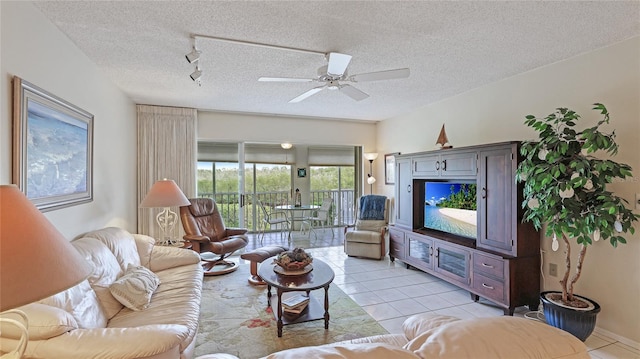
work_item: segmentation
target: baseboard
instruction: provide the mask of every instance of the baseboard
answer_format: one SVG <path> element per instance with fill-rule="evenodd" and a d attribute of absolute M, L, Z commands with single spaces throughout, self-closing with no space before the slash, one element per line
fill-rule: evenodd
<path fill-rule="evenodd" d="M 594 330 L 595 333 L 608 337 L 628 346 L 632 347 L 638 350 L 640 350 L 640 342 L 637 342 L 630 339 L 609 331 L 596 326 Z"/>

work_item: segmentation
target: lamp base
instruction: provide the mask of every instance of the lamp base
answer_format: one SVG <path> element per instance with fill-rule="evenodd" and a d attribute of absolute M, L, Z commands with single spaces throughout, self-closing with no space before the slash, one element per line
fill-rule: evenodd
<path fill-rule="evenodd" d="M 172 235 L 173 229 L 178 219 L 178 215 L 174 212 L 168 207 L 164 207 L 163 211 L 160 212 L 156 217 L 157 224 L 160 228 L 162 233 L 162 237 L 158 240 L 158 244 L 163 245 L 172 245 L 177 242 Z"/>
<path fill-rule="evenodd" d="M 20 359 L 24 353 L 26 349 L 27 343 L 29 338 L 28 329 L 28 319 L 26 315 L 23 311 L 17 310 L 10 310 L 2 313 L 4 315 L 11 314 L 15 314 L 21 317 L 23 322 L 13 319 L 4 317 L 0 317 L 0 323 L 4 323 L 11 324 L 18 328 L 21 332 L 21 336 L 16 348 L 12 351 L 0 356 L 0 359 Z"/>

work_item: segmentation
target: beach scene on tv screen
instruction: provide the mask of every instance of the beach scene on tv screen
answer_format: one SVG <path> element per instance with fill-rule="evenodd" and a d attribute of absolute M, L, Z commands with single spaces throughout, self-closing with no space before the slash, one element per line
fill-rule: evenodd
<path fill-rule="evenodd" d="M 477 214 L 476 191 L 476 184 L 455 183 L 447 182 L 429 182 L 425 184 L 425 204 L 424 227 L 470 238 L 476 238 L 477 234 Z"/>

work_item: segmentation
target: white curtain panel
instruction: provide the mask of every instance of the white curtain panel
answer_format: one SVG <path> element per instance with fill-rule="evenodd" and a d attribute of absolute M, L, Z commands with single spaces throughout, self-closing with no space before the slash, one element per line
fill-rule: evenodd
<path fill-rule="evenodd" d="M 138 138 L 138 178 L 137 205 L 141 202 L 156 181 L 165 178 L 174 180 L 188 199 L 196 196 L 196 189 L 197 113 L 196 109 L 141 105 L 137 105 Z M 155 218 L 162 208 L 138 208 L 138 233 L 145 234 L 157 239 L 161 237 L 161 231 L 156 222 Z M 170 238 L 181 239 L 184 233 L 179 217 Z M 171 209 L 179 215 L 179 208 L 175 207 Z"/>

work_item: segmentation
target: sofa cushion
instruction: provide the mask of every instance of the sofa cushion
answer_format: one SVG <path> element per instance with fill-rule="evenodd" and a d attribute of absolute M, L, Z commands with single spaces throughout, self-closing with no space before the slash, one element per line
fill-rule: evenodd
<path fill-rule="evenodd" d="M 126 271 L 129 264 L 136 266 L 140 266 L 141 264 L 137 248 L 133 235 L 127 231 L 123 229 L 115 227 L 108 227 L 106 228 L 90 232 L 83 236 L 86 237 L 96 238 L 107 246 L 115 256 L 123 272 Z"/>
<path fill-rule="evenodd" d="M 416 314 L 406 319 L 402 325 L 403 332 L 407 339 L 411 340 L 415 338 L 419 335 L 429 330 L 434 329 L 452 322 L 460 320 L 461 319 L 455 317 L 437 314 L 429 312 L 429 313 Z"/>
<path fill-rule="evenodd" d="M 419 359 L 416 355 L 399 347 L 384 343 L 368 343 L 366 344 L 331 344 L 319 346 L 305 347 L 290 349 L 268 355 L 265 359 L 283 359 L 316 358 L 337 359 L 343 358 L 356 359 L 386 359 L 390 358 L 399 359 Z"/>
<path fill-rule="evenodd" d="M 348 242 L 362 243 L 371 244 L 381 244 L 383 239 L 380 232 L 367 231 L 352 231 L 345 234 L 345 241 Z"/>
<path fill-rule="evenodd" d="M 115 281 L 109 288 L 112 295 L 128 308 L 137 311 L 144 310 L 148 305 L 153 294 L 160 283 L 160 280 L 157 275 L 144 266 L 133 266 L 130 263 L 124 275 Z"/>
<path fill-rule="evenodd" d="M 76 320 L 67 312 L 59 308 L 38 303 L 33 303 L 17 308 L 17 309 L 25 313 L 28 319 L 28 326 L 29 340 L 43 340 L 48 339 L 78 328 Z M 19 339 L 23 332 L 13 325 L 6 325 L 3 323 L 0 328 L 3 337 L 14 339 Z M 9 318 L 13 318 L 9 313 L 5 313 L 2 317 Z M 21 321 L 19 317 L 15 316 L 17 320 Z"/>
<path fill-rule="evenodd" d="M 494 359 L 505 358 L 564 358 L 589 358 L 586 346 L 579 340 L 570 334 L 541 322 L 522 318 L 505 316 L 503 317 L 481 318 L 455 321 L 427 331 L 419 335 L 404 347 L 422 358 L 489 358 Z"/>
<path fill-rule="evenodd" d="M 362 220 L 358 219 L 356 220 L 355 229 L 357 231 L 371 231 L 379 233 L 381 232 L 382 228 L 386 226 L 386 224 L 385 220 Z"/>
<path fill-rule="evenodd" d="M 111 294 L 109 287 L 123 272 L 113 252 L 103 243 L 97 239 L 88 237 L 84 237 L 71 242 L 74 247 L 86 258 L 89 263 L 93 264 L 93 272 L 87 279 L 95 292 L 107 318 L 110 319 L 122 309 L 123 305 L 115 298 Z"/>
<path fill-rule="evenodd" d="M 84 280 L 79 284 L 64 291 L 39 301 L 39 303 L 56 307 L 61 309 L 71 314 L 76 321 L 79 328 L 105 328 L 107 323 L 107 318 L 102 310 L 95 293 L 92 289 L 88 281 Z"/>
<path fill-rule="evenodd" d="M 135 311 L 125 308 L 109 321 L 108 327 L 134 327 L 147 325 L 176 324 L 185 326 L 188 330 L 185 341 L 181 343 L 181 351 L 185 349 L 194 339 L 197 332 L 202 291 L 202 266 L 197 263 L 156 272 L 162 283 L 153 295 L 148 307 L 143 311 Z"/>

